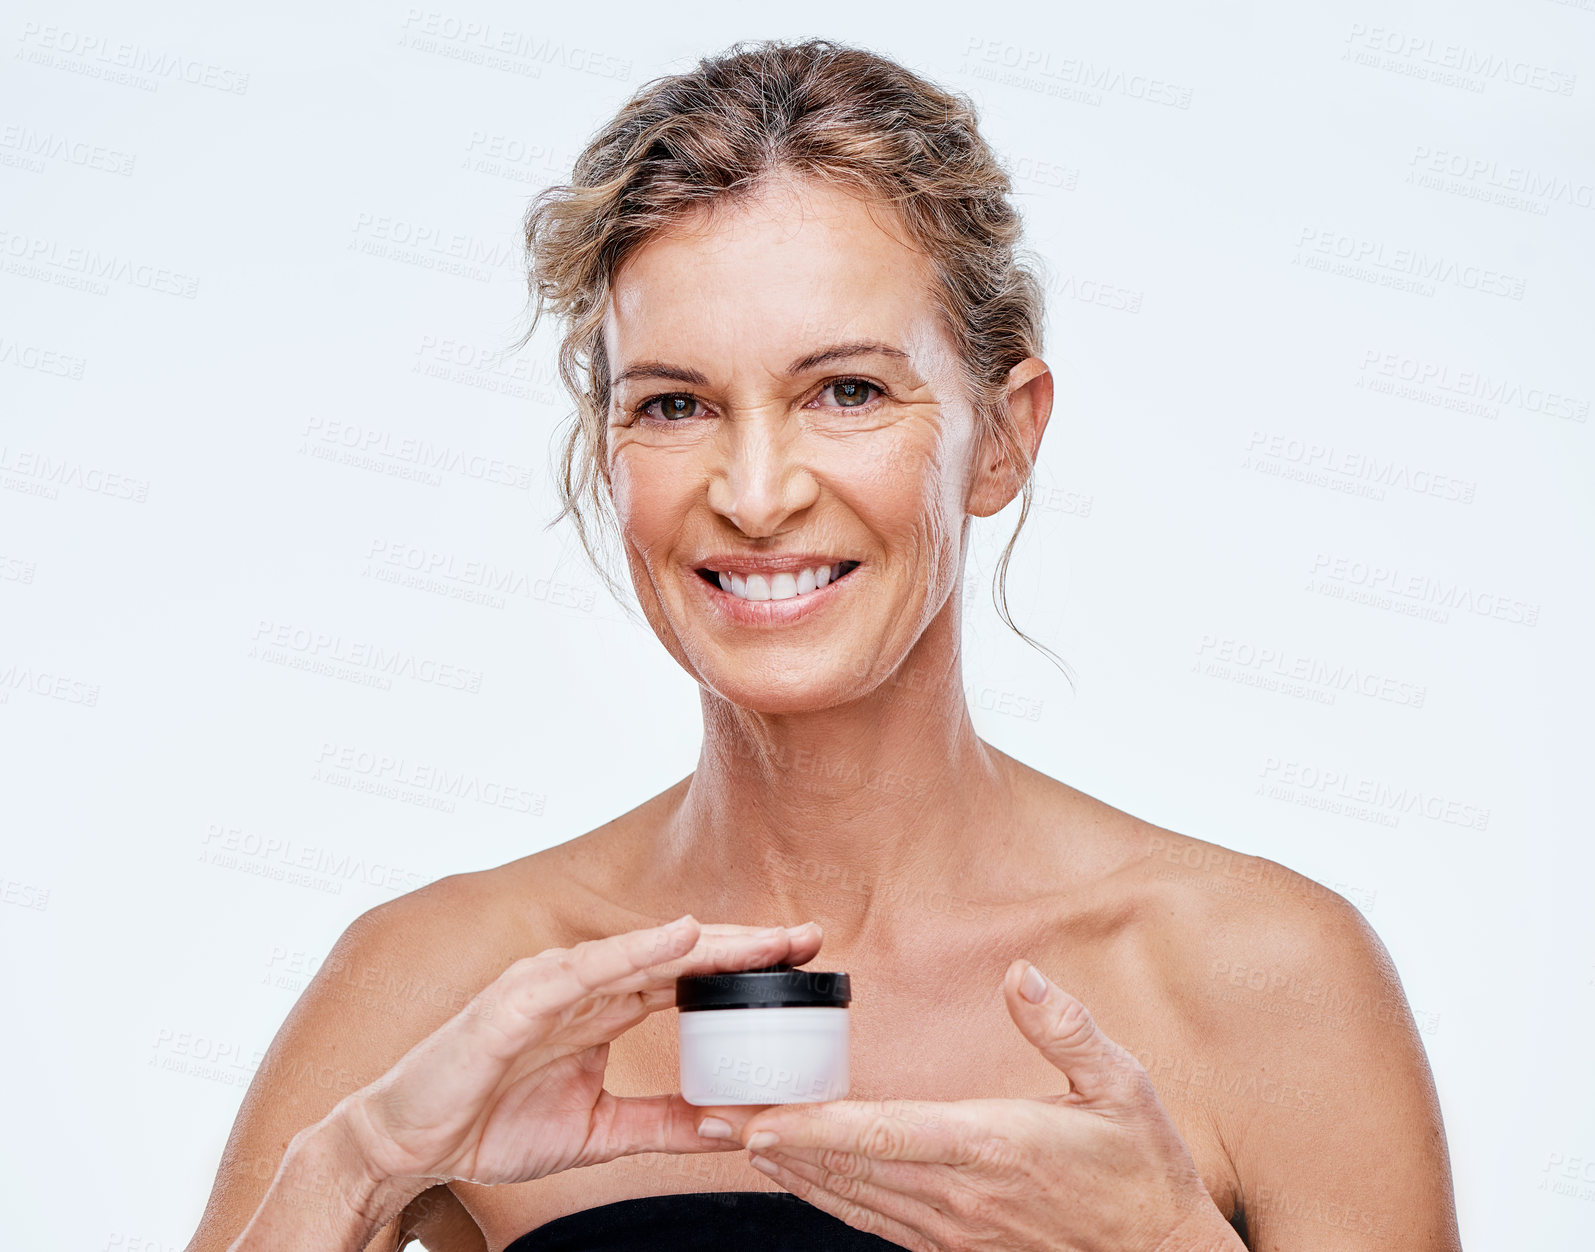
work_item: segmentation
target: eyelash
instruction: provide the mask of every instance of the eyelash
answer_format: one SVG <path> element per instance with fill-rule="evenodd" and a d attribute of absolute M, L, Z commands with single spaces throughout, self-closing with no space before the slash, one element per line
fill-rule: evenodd
<path fill-rule="evenodd" d="M 859 383 L 877 392 L 875 398 L 863 404 L 836 407 L 843 411 L 871 411 L 889 394 L 884 387 L 867 379 L 853 376 L 842 376 L 827 381 L 820 389 L 821 396 L 829 389 L 844 383 Z M 701 405 L 702 401 L 690 393 L 673 391 L 655 395 L 643 401 L 632 410 L 632 418 L 637 419 L 649 419 L 666 424 L 678 424 L 691 418 L 670 419 L 644 412 L 662 399 L 684 396 Z"/>

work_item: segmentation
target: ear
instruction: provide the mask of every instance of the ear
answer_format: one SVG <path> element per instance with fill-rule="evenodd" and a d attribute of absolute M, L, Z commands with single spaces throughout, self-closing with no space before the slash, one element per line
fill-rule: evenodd
<path fill-rule="evenodd" d="M 1007 386 L 1007 405 L 1014 434 L 1034 461 L 1051 413 L 1053 401 L 1053 382 L 1050 370 L 1041 358 L 1029 357 L 1015 365 L 1009 372 Z M 1026 477 L 1026 466 L 1016 463 L 1010 452 L 988 427 L 983 431 L 969 495 L 968 512 L 974 516 L 987 517 L 998 513 L 1019 494 Z"/>

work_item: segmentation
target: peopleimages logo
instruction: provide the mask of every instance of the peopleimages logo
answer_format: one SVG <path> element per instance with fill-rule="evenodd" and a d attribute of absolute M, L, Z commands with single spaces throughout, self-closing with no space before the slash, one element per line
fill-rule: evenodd
<path fill-rule="evenodd" d="M 1544 172 L 1517 165 L 1503 165 L 1499 161 L 1419 145 L 1409 162 L 1409 181 L 1426 178 L 1446 178 L 1479 185 L 1483 190 L 1515 193 L 1533 200 L 1564 203 L 1587 209 L 1595 209 L 1595 181 L 1576 182 L 1562 175 Z"/>
<path fill-rule="evenodd" d="M 311 779 L 342 786 L 350 780 L 381 783 L 448 800 L 465 800 L 524 814 L 539 816 L 543 814 L 547 797 L 538 792 L 466 771 L 347 745 L 324 742 L 316 758 L 316 770 Z"/>
<path fill-rule="evenodd" d="M 74 488 L 88 493 L 143 504 L 148 499 L 149 482 L 99 467 L 68 460 L 57 460 L 48 454 L 29 449 L 15 449 L 0 443 L 0 488 L 50 499 L 59 498 L 59 488 Z"/>
<path fill-rule="evenodd" d="M 10 124 L 0 129 L 0 147 L 31 163 L 28 167 L 42 170 L 44 161 L 55 160 L 83 168 L 125 176 L 133 174 L 136 157 L 118 150 L 61 135 L 53 132 L 41 132 L 20 124 Z"/>
<path fill-rule="evenodd" d="M 32 665 L 7 662 L 0 670 L 0 704 L 8 703 L 12 692 L 25 692 L 89 708 L 96 707 L 102 690 L 99 684 L 59 674 L 48 669 L 36 671 Z"/>
<path fill-rule="evenodd" d="M 410 466 L 418 472 L 435 471 L 454 473 L 473 480 L 498 484 L 520 490 L 530 490 L 533 480 L 531 468 L 502 458 L 467 452 L 457 447 L 435 443 L 422 437 L 397 435 L 392 432 L 335 418 L 313 416 L 307 419 L 302 435 L 301 451 L 327 459 L 335 459 L 333 454 L 343 451 L 358 455 L 369 465 L 380 467 L 385 463 Z"/>
<path fill-rule="evenodd" d="M 83 358 L 65 354 L 49 349 L 43 349 L 0 336 L 0 364 L 77 381 L 82 379 L 86 363 Z"/>
<path fill-rule="evenodd" d="M 409 7 L 401 24 L 401 43 L 413 49 L 528 77 L 540 77 L 543 65 L 554 64 L 568 70 L 621 81 L 629 80 L 633 71 L 633 61 L 580 45 L 568 45 L 549 36 L 494 25 L 490 22 L 460 18 L 435 9 Z"/>
<path fill-rule="evenodd" d="M 1423 708 L 1427 693 L 1426 687 L 1353 664 L 1294 653 L 1290 650 L 1214 634 L 1204 634 L 1196 651 L 1199 659 L 1193 668 L 1199 673 L 1269 690 L 1304 696 L 1331 705 L 1338 693 L 1351 693 L 1400 706 Z"/>
<path fill-rule="evenodd" d="M 211 821 L 200 843 L 199 861 L 224 868 L 238 869 L 264 877 L 290 881 L 310 875 L 324 875 L 328 881 L 321 885 L 308 880 L 300 883 L 340 894 L 342 882 L 356 881 L 391 891 L 415 890 L 426 883 L 422 873 L 323 846 L 301 844 L 292 839 L 260 834 Z"/>
<path fill-rule="evenodd" d="M 1379 824 L 1395 827 L 1402 816 L 1419 816 L 1435 822 L 1481 831 L 1487 829 L 1492 810 L 1475 803 L 1412 786 L 1397 785 L 1338 768 L 1325 768 L 1308 763 L 1269 756 L 1260 771 L 1257 793 L 1336 811 L 1327 801 L 1340 801 L 1355 806 L 1366 806 L 1386 819 Z"/>
<path fill-rule="evenodd" d="M 1541 606 L 1455 579 L 1444 579 L 1404 570 L 1394 566 L 1320 552 L 1316 556 L 1310 572 L 1314 577 L 1357 591 L 1369 593 L 1370 603 L 1389 608 L 1391 598 L 1441 611 L 1438 620 L 1448 620 L 1449 612 L 1453 610 L 1505 622 L 1532 627 L 1538 624 Z"/>
<path fill-rule="evenodd" d="M 1496 376 L 1478 369 L 1464 369 L 1440 362 L 1420 359 L 1406 354 L 1371 348 L 1365 351 L 1357 387 L 1451 408 L 1469 409 L 1464 401 L 1481 401 L 1479 416 L 1497 419 L 1500 408 L 1513 408 L 1566 421 L 1587 422 L 1592 401 L 1508 377 Z"/>
<path fill-rule="evenodd" d="M 123 81 L 146 90 L 158 90 L 160 79 L 175 80 L 232 94 L 245 94 L 249 84 L 249 74 L 165 51 L 50 24 L 41 25 L 32 21 L 24 23 L 16 59 L 58 67 L 113 81 Z"/>
<path fill-rule="evenodd" d="M 1299 231 L 1296 262 L 1307 268 L 1329 269 L 1369 281 L 1380 281 L 1382 275 L 1408 280 L 1420 294 L 1432 294 L 1421 286 L 1426 283 L 1454 286 L 1461 289 L 1516 300 L 1524 299 L 1525 279 L 1407 247 L 1389 247 L 1383 242 L 1305 224 Z M 1340 270 L 1333 270 L 1334 261 L 1345 263 Z"/>
<path fill-rule="evenodd" d="M 135 262 L 127 258 L 80 246 L 64 246 L 59 241 L 0 228 L 0 257 L 23 268 L 11 271 L 27 277 L 38 277 L 65 286 L 60 280 L 71 279 L 85 284 L 98 285 L 97 294 L 105 294 L 111 283 L 121 283 L 136 288 L 191 299 L 197 295 L 198 278 L 155 265 Z"/>
<path fill-rule="evenodd" d="M 1189 109 L 1194 95 L 1192 87 L 1166 81 L 1109 64 L 1078 57 L 1063 57 L 1043 48 L 1023 47 L 1002 40 L 970 35 L 963 50 L 963 73 L 1099 106 L 1104 95 L 1115 95 L 1182 110 Z"/>
<path fill-rule="evenodd" d="M 341 634 L 292 623 L 261 619 L 252 638 L 251 657 L 282 664 L 291 655 L 323 661 L 334 667 L 341 665 L 389 678 L 406 678 L 423 684 L 480 694 L 483 677 L 481 671 L 418 655 L 401 648 L 389 648 L 365 640 L 347 639 Z"/>
<path fill-rule="evenodd" d="M 1578 74 L 1493 52 L 1483 52 L 1467 46 L 1401 30 L 1354 23 L 1346 40 L 1349 51 L 1379 54 L 1429 70 L 1451 73 L 1483 82 L 1497 81 L 1557 95 L 1571 96 L 1576 86 Z"/>
<path fill-rule="evenodd" d="M 1324 485 L 1384 499 L 1383 488 L 1400 488 L 1417 494 L 1463 504 L 1472 504 L 1478 483 L 1427 469 L 1314 440 L 1254 430 L 1247 443 L 1241 468 L 1292 478 L 1283 470 L 1298 469 L 1306 473 L 1305 481 L 1324 478 Z"/>

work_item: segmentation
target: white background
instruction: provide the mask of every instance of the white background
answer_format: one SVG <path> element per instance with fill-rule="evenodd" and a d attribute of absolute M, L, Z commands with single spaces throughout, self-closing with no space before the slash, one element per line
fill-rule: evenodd
<path fill-rule="evenodd" d="M 6 1119 L 9 1242 L 25 1248 L 180 1249 L 192 1233 L 251 1068 L 331 943 L 359 912 L 442 875 L 498 864 L 583 833 L 690 771 L 699 738 L 695 690 L 648 633 L 607 599 L 554 514 L 548 454 L 567 406 L 553 372 L 553 327 L 515 360 L 496 355 L 524 324 L 517 228 L 526 203 L 639 84 L 743 38 L 821 35 L 875 48 L 976 101 L 1049 272 L 1047 355 L 1059 385 L 1034 514 L 1010 579 L 1017 619 L 1070 661 L 1078 690 L 997 623 L 988 576 L 1012 517 L 984 525 L 970 565 L 967 682 L 980 732 L 1018 757 L 1151 822 L 1277 860 L 1334 887 L 1365 911 L 1399 967 L 1440 1087 L 1467 1247 L 1573 1249 L 1595 1240 L 1595 988 L 1589 824 L 1573 783 L 1590 775 L 1595 3 L 949 5 L 910 19 L 825 3 L 773 20 L 744 5 L 274 4 L 259 16 L 170 1 L 159 5 L 5 4 L 0 40 L 0 719 Z M 423 769 L 463 772 L 484 802 L 399 783 Z M 417 469 L 404 441 L 426 441 L 444 468 Z"/>

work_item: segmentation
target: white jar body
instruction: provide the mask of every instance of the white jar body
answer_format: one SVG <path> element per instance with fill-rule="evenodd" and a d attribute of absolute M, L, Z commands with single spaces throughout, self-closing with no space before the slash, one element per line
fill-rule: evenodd
<path fill-rule="evenodd" d="M 823 1101 L 844 1098 L 849 1086 L 849 1013 L 844 1007 L 789 1006 L 678 1011 L 681 1089 L 684 1099 L 694 1106 L 779 1104 Z"/>

